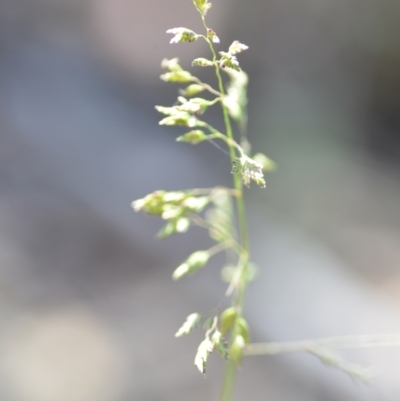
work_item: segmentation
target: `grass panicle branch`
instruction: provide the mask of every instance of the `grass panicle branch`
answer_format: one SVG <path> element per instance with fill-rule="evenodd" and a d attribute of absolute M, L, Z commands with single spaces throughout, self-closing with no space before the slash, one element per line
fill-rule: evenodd
<path fill-rule="evenodd" d="M 174 270 L 172 277 L 176 280 L 195 273 L 206 266 L 210 258 L 220 252 L 227 252 L 227 260 L 235 261 L 221 268 L 221 276 L 228 285 L 225 295 L 230 306 L 223 310 L 219 307 L 214 309 L 212 315 L 204 324 L 204 339 L 200 344 L 195 355 L 195 365 L 201 373 L 205 375 L 208 358 L 211 352 L 217 351 L 227 361 L 220 396 L 220 401 L 232 401 L 236 372 L 244 356 L 261 355 L 271 355 L 293 352 L 305 352 L 315 356 L 325 364 L 337 368 L 354 378 L 365 380 L 370 377 L 371 371 L 361 366 L 347 362 L 337 353 L 338 349 L 383 346 L 400 346 L 400 335 L 350 336 L 290 342 L 251 343 L 249 327 L 243 314 L 246 291 L 249 283 L 255 276 L 255 266 L 251 264 L 244 192 L 244 187 L 248 187 L 252 182 L 264 189 L 266 185 L 264 173 L 275 170 L 275 163 L 262 153 L 251 155 L 251 146 L 247 137 L 247 92 L 248 76 L 240 67 L 237 55 L 249 48 L 235 39 L 227 51 L 217 52 L 215 46 L 220 43 L 218 36 L 206 23 L 206 15 L 212 5 L 206 0 L 191 0 L 200 15 L 206 34 L 199 34 L 187 28 L 172 28 L 166 32 L 173 35 L 170 44 L 185 42 L 191 44 L 199 39 L 207 41 L 211 55 L 211 60 L 201 57 L 192 61 L 192 68 L 214 68 L 218 88 L 204 82 L 181 66 L 177 58 L 163 60 L 161 66 L 165 71 L 160 77 L 163 81 L 185 85 L 173 106 L 156 106 L 157 110 L 164 116 L 159 125 L 189 127 L 189 131 L 177 137 L 177 141 L 195 145 L 207 141 L 222 140 L 227 146 L 233 174 L 233 187 L 199 188 L 175 191 L 158 190 L 131 203 L 134 210 L 161 217 L 166 223 L 157 236 L 162 239 L 184 233 L 192 226 L 205 228 L 215 244 L 207 250 L 192 251 L 185 261 Z M 225 132 L 221 132 L 199 117 L 206 113 L 207 108 L 221 106 Z M 176 334 L 176 338 L 188 334 L 201 325 L 204 315 L 196 312 L 189 315 Z M 213 95 L 214 99 L 195 97 L 203 92 Z M 235 139 L 232 123 L 236 123 L 238 140 Z"/>

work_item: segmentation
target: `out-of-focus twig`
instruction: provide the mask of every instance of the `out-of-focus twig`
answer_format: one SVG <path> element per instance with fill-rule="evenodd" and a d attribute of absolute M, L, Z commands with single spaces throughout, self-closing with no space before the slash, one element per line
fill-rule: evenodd
<path fill-rule="evenodd" d="M 346 361 L 335 351 L 339 349 L 355 348 L 390 347 L 396 347 L 400 346 L 400 334 L 380 334 L 374 335 L 346 336 L 286 342 L 277 342 L 255 343 L 247 345 L 244 350 L 244 355 L 248 356 L 261 355 L 274 355 L 284 353 L 306 352 L 319 358 L 323 363 L 341 370 L 353 378 L 364 380 L 369 380 L 373 373 L 371 368 L 367 368 L 357 364 L 353 364 Z"/>

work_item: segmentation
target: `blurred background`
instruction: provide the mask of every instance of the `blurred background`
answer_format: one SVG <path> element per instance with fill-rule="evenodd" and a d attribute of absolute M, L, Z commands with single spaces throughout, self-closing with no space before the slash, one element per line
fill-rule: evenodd
<path fill-rule="evenodd" d="M 194 147 L 175 143 L 176 130 L 159 126 L 154 104 L 173 105 L 178 87 L 159 81 L 161 58 L 179 56 L 184 67 L 195 57 L 208 56 L 204 43 L 170 45 L 166 30 L 180 25 L 201 31 L 199 18 L 190 0 L 0 0 L 0 398 L 5 401 L 41 401 L 216 400 L 224 362 L 211 357 L 206 380 L 193 367 L 194 352 L 201 338 L 200 332 L 178 341 L 173 335 L 189 312 L 211 310 L 220 304 L 225 287 L 218 282 L 220 260 L 194 277 L 174 284 L 170 278 L 173 269 L 192 251 L 210 245 L 204 232 L 194 230 L 187 235 L 159 242 L 153 238 L 161 223 L 156 219 L 132 213 L 130 202 L 154 190 L 205 187 L 231 183 L 228 157 L 209 144 Z M 247 311 L 254 340 L 294 340 L 333 335 L 389 333 L 400 332 L 400 4 L 394 0 L 215 0 L 207 21 L 222 40 L 221 50 L 237 38 L 251 48 L 240 56 L 241 66 L 250 74 L 249 136 L 255 150 L 264 152 L 279 164 L 277 172 L 267 176 L 267 189 L 251 188 L 247 193 L 253 257 L 260 270 L 248 293 Z M 361 385 L 305 354 L 247 359 L 238 376 L 236 400 L 301 401 L 349 400 L 398 401 L 400 392 L 400 352 L 396 349 L 366 349 L 344 353 L 350 361 L 376 367 L 378 374 L 369 385 Z"/>

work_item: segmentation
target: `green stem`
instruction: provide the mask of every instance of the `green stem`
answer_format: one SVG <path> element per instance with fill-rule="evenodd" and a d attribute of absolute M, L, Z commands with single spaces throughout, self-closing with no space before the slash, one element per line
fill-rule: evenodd
<path fill-rule="evenodd" d="M 237 309 L 238 314 L 241 315 L 243 310 L 246 285 L 247 287 L 246 272 L 248 263 L 249 247 L 247 224 L 245 205 L 243 197 L 243 184 L 239 175 L 233 175 L 234 188 L 240 193 L 236 200 L 237 211 L 239 223 L 240 235 L 240 242 L 246 259 L 241 261 L 243 267 L 237 290 L 236 296 L 234 300 L 234 304 Z M 236 365 L 233 361 L 229 361 L 226 366 L 222 388 L 221 390 L 220 401 L 232 401 L 234 384 L 236 372 Z M 234 141 L 231 123 L 227 109 L 221 101 L 224 121 L 226 129 L 226 135 L 230 142 L 228 143 L 231 162 L 232 164 L 236 157 L 236 148 L 232 144 Z M 211 41 L 206 38 L 213 56 L 219 91 L 223 97 L 225 92 L 220 72 L 220 68 L 217 62 L 217 56 Z M 208 30 L 204 17 L 202 16 L 203 26 Z M 235 338 L 236 328 L 234 327 L 231 340 Z"/>
<path fill-rule="evenodd" d="M 233 397 L 233 393 L 234 383 L 236 375 L 236 367 L 235 362 L 231 361 L 228 361 L 225 369 L 223 383 L 220 396 L 220 401 L 231 401 Z"/>

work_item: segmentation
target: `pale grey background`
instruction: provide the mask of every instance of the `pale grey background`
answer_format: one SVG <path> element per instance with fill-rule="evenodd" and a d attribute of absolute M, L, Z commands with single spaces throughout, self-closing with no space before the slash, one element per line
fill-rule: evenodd
<path fill-rule="evenodd" d="M 159 188 L 174 189 L 230 183 L 230 165 L 225 155 L 209 145 L 194 147 L 174 143 L 175 130 L 159 127 L 153 105 L 174 103 L 177 88 L 158 81 L 160 59 L 178 55 L 186 66 L 196 56 L 208 54 L 203 44 L 169 46 L 166 29 L 179 26 L 202 29 L 190 0 L 140 2 L 135 0 L 1 0 L 0 5 L 0 351 L 0 398 L 9 401 L 217 400 L 223 362 L 212 357 L 206 381 L 196 372 L 192 359 L 201 334 L 177 341 L 172 335 L 188 313 L 213 309 L 221 302 L 224 287 L 218 282 L 219 261 L 198 276 L 175 284 L 169 279 L 174 267 L 197 248 L 210 243 L 200 230 L 162 242 L 153 239 L 160 224 L 156 219 L 132 213 L 129 202 Z M 241 64 L 250 74 L 250 135 L 255 148 L 270 155 L 278 164 L 277 172 L 267 177 L 267 190 L 253 188 L 247 192 L 254 258 L 260 269 L 258 279 L 249 290 L 247 311 L 255 340 L 291 340 L 322 336 L 399 331 L 400 246 L 399 177 L 400 82 L 399 5 L 394 1 L 269 0 L 215 1 L 208 22 L 223 40 L 221 48 L 237 38 L 251 47 L 241 58 Z M 345 353 L 350 360 L 376 366 L 381 373 L 370 386 L 355 384 L 348 378 L 305 355 L 248 359 L 238 377 L 236 400 L 375 400 L 398 400 L 400 355 L 398 350 L 366 350 Z"/>

